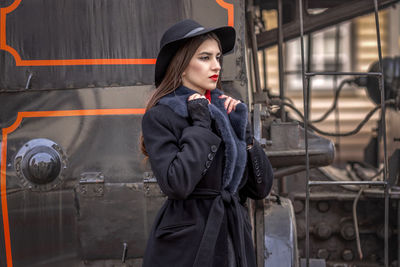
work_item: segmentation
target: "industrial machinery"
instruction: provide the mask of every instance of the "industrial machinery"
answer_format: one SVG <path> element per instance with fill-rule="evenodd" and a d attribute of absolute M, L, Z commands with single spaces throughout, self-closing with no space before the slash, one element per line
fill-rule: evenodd
<path fill-rule="evenodd" d="M 257 51 L 273 45 L 279 46 L 279 80 L 283 81 L 282 48 L 285 41 L 361 15 L 373 12 L 397 2 L 393 0 L 369 1 L 259 0 L 188 0 L 148 1 L 132 0 L 0 0 L 0 83 L 1 173 L 0 266 L 141 266 L 146 240 L 155 215 L 165 199 L 139 149 L 141 119 L 147 99 L 154 89 L 153 78 L 155 59 L 161 34 L 172 24 L 185 18 L 195 19 L 205 26 L 228 25 L 236 27 L 237 39 L 234 52 L 224 57 L 222 80 L 224 90 L 229 94 L 246 102 L 251 110 L 255 136 L 262 144 L 273 166 L 277 187 L 267 199 L 248 203 L 253 227 L 258 266 L 386 266 L 390 263 L 399 265 L 398 217 L 400 213 L 398 180 L 399 172 L 399 95 L 400 62 L 398 58 L 386 59 L 372 65 L 368 73 L 341 73 L 352 77 L 351 82 L 367 89 L 382 115 L 379 133 L 367 146 L 365 164 L 355 162 L 349 172 L 331 165 L 335 155 L 334 143 L 323 137 L 327 133 L 311 124 L 305 107 L 304 114 L 291 104 L 285 95 L 285 88 L 282 81 L 279 96 L 273 97 L 267 88 L 261 88 Z M 276 10 L 279 16 L 278 29 L 262 30 L 257 10 Z M 309 105 L 307 81 L 317 75 L 339 75 L 329 70 L 314 72 L 305 69 L 303 60 L 305 106 Z M 307 8 L 324 8 L 325 12 L 315 15 L 307 14 Z M 295 110 L 302 119 L 294 120 L 287 110 Z M 387 155 L 381 164 L 381 153 Z"/>

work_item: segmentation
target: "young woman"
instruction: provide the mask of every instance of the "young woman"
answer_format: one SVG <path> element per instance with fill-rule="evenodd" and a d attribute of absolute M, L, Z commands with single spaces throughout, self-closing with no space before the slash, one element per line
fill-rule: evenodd
<path fill-rule="evenodd" d="M 184 20 L 169 28 L 162 37 L 155 72 L 156 91 L 149 101 L 142 123 L 143 138 L 142 150 L 149 160 L 160 187 L 168 198 L 156 217 L 147 245 L 143 266 L 148 267 L 164 266 L 162 267 L 256 266 L 250 223 L 244 204 L 247 198 L 260 199 L 266 197 L 270 190 L 273 176 L 270 164 L 263 150 L 251 135 L 246 104 L 225 95 L 219 90 L 222 55 L 232 50 L 235 42 L 235 30 L 231 27 L 225 27 L 206 29 L 193 20 Z"/>

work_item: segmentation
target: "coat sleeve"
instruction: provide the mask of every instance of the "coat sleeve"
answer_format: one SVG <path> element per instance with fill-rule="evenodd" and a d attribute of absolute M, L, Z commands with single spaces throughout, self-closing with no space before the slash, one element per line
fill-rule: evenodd
<path fill-rule="evenodd" d="M 255 139 L 252 148 L 248 152 L 248 156 L 247 167 L 244 178 L 245 182 L 244 186 L 240 190 L 241 198 L 249 197 L 253 199 L 261 199 L 266 197 L 269 193 L 271 189 L 273 181 L 273 171 L 270 163 L 265 153 L 259 143 Z"/>
<path fill-rule="evenodd" d="M 173 111 L 162 109 L 153 109 L 148 110 L 144 116 L 142 122 L 142 128 L 145 147 L 148 154 L 151 166 L 162 191 L 169 197 L 175 199 L 185 199 L 191 194 L 203 175 L 211 164 L 211 160 L 220 145 L 221 139 L 210 130 L 200 126 L 189 126 L 183 129 L 181 136 L 178 137 L 172 132 L 173 116 L 177 116 Z"/>

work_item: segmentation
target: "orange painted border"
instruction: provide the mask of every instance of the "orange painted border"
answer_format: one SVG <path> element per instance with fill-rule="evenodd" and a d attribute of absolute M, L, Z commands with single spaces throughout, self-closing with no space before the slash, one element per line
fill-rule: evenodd
<path fill-rule="evenodd" d="M 234 27 L 234 5 L 226 2 L 223 0 L 216 0 L 216 3 L 222 7 L 226 9 L 227 9 L 228 15 L 228 26 Z"/>
<path fill-rule="evenodd" d="M 27 60 L 21 59 L 21 57 L 17 51 L 6 43 L 6 18 L 7 14 L 15 10 L 20 4 L 22 0 L 15 0 L 11 5 L 5 8 L 0 8 L 0 50 L 4 50 L 10 53 L 14 58 L 17 66 L 60 66 L 83 65 L 151 65 L 156 63 L 156 59 L 151 58 L 119 59 L 73 59 L 51 60 Z M 215 0 L 217 4 L 227 10 L 228 14 L 228 26 L 234 26 L 234 5 L 229 3 L 224 2 L 224 0 Z"/>
<path fill-rule="evenodd" d="M 2 129 L 1 159 L 1 179 L 0 183 L 1 191 L 1 202 L 3 222 L 7 267 L 13 267 L 11 244 L 10 237 L 9 223 L 7 199 L 6 182 L 7 144 L 7 136 L 18 128 L 21 123 L 23 118 L 42 117 L 60 117 L 83 116 L 113 115 L 141 115 L 145 113 L 145 109 L 135 108 L 137 109 L 102 109 L 80 110 L 43 111 L 36 111 L 18 112 L 17 119 L 11 126 Z"/>

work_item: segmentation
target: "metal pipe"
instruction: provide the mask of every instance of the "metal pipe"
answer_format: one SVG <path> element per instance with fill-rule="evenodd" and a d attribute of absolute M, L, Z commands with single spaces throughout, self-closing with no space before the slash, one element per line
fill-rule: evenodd
<path fill-rule="evenodd" d="M 312 35 L 310 32 L 307 37 L 307 64 L 306 73 L 310 73 L 312 70 L 312 49 L 313 51 L 312 44 Z M 307 98 L 307 103 L 309 103 L 307 113 L 308 115 L 307 120 L 311 119 L 309 118 L 311 101 L 311 93 L 310 89 L 312 81 L 309 79 L 307 83 L 307 93 L 308 91 Z"/>
<path fill-rule="evenodd" d="M 308 128 L 308 120 L 306 119 L 304 121 L 304 129 L 305 129 L 304 133 L 306 156 L 306 201 L 305 205 L 306 227 L 306 267 L 309 267 L 309 260 L 310 256 L 309 249 L 309 207 L 310 189 L 309 185 L 310 169 L 309 163 L 308 144 L 308 134 L 307 136 Z M 299 9 L 300 31 L 301 52 L 302 74 L 303 96 L 303 103 L 304 107 L 305 117 L 308 118 L 308 94 L 307 90 L 308 86 L 307 84 L 309 80 L 305 74 L 304 51 L 304 45 L 303 12 L 303 1 L 299 0 Z"/>
<path fill-rule="evenodd" d="M 282 19 L 283 15 L 282 6 L 282 0 L 278 0 L 278 57 L 279 77 L 279 93 L 280 99 L 284 99 L 285 98 L 284 85 L 284 76 L 283 49 L 283 34 L 282 30 L 283 26 Z M 282 105 L 280 106 L 281 114 L 281 119 L 283 122 L 286 121 L 285 110 L 284 106 Z"/>
<path fill-rule="evenodd" d="M 277 6 L 278 4 L 278 51 L 279 83 L 279 95 L 280 99 L 285 100 L 284 81 L 284 73 L 283 50 L 283 32 L 282 30 L 283 26 L 282 19 L 283 15 L 282 4 L 282 0 L 276 0 L 278 1 Z M 287 191 L 286 179 L 284 178 L 279 180 L 279 193 L 284 195 L 288 192 Z M 285 123 L 286 119 L 285 107 L 282 103 L 280 107 L 281 120 Z"/>
<path fill-rule="evenodd" d="M 356 197 L 356 193 L 352 192 L 350 193 L 328 192 L 313 192 L 309 199 L 313 201 L 328 200 L 349 201 L 354 199 Z M 363 200 L 372 199 L 382 199 L 383 192 L 382 190 L 374 189 L 364 189 L 363 194 L 363 195 L 359 198 Z M 295 193 L 292 195 L 293 199 L 298 199 L 305 200 L 306 197 L 304 193 Z M 400 193 L 398 192 L 395 193 L 393 192 L 390 193 L 392 199 L 400 200 Z M 358 189 L 357 192 L 359 191 Z"/>
<path fill-rule="evenodd" d="M 266 89 L 268 88 L 267 83 L 268 85 L 267 72 L 267 62 L 266 56 L 267 58 L 266 49 L 262 49 L 262 55 L 263 73 L 263 77 L 264 85 L 263 89 L 267 90 Z M 263 10 L 260 5 L 259 13 L 260 11 L 260 18 L 265 31 L 267 28 L 267 23 L 269 23 L 265 20 L 264 20 L 262 12 L 263 12 Z"/>
<path fill-rule="evenodd" d="M 339 65 L 340 35 L 340 26 L 336 24 L 335 31 L 335 66 L 334 71 L 337 72 L 339 71 Z M 339 107 L 337 106 L 336 105 L 334 114 L 335 124 L 335 131 L 336 133 L 340 133 L 340 118 Z M 338 162 L 341 162 L 340 140 L 341 138 L 340 136 L 336 136 L 335 144 L 337 159 Z M 333 76 L 333 89 L 335 93 L 338 90 L 337 85 L 338 81 L 337 80 L 338 76 Z"/>
<path fill-rule="evenodd" d="M 306 168 L 305 167 L 304 165 L 296 165 L 288 167 L 279 169 L 275 171 L 274 172 L 274 177 L 275 179 L 284 177 L 285 176 L 302 171 Z"/>
<path fill-rule="evenodd" d="M 381 77 L 383 73 L 379 72 L 337 72 L 323 71 L 321 72 L 313 72 L 303 74 L 306 76 L 311 76 L 326 75 L 330 75 L 343 76 L 347 75 L 356 76 L 374 76 Z"/>
<path fill-rule="evenodd" d="M 380 35 L 380 30 L 378 10 L 378 5 L 377 0 L 373 0 L 374 2 L 374 8 L 376 28 L 377 40 L 378 51 L 379 61 L 379 68 L 381 75 L 379 81 L 379 88 L 381 92 L 381 124 L 383 139 L 384 163 L 383 178 L 385 182 L 387 181 L 388 165 L 387 149 L 386 130 L 386 121 L 385 117 L 386 111 L 385 99 L 384 78 L 382 59 L 382 51 Z M 391 185 L 387 184 L 384 191 L 385 197 L 384 234 L 384 261 L 385 267 L 389 267 L 389 242 L 388 238 L 389 208 L 389 196 L 388 192 Z"/>
<path fill-rule="evenodd" d="M 126 242 L 124 242 L 123 245 L 123 249 L 122 260 L 121 258 L 122 263 L 126 263 L 125 262 L 126 259 L 128 246 Z"/>
<path fill-rule="evenodd" d="M 353 203 L 353 219 L 355 232 L 357 245 L 357 248 L 360 260 L 364 259 L 363 258 L 362 250 L 361 247 L 359 231 L 357 213 L 357 204 L 360 197 L 363 191 L 363 189 L 360 189 Z"/>
<path fill-rule="evenodd" d="M 252 52 L 253 63 L 254 69 L 255 83 L 256 91 L 257 93 L 261 93 L 260 75 L 259 72 L 258 53 L 257 44 L 254 25 L 254 14 L 252 2 L 251 2 L 248 7 L 246 19 L 247 19 L 248 34 L 250 35 L 251 48 Z"/>
<path fill-rule="evenodd" d="M 385 186 L 387 185 L 387 181 L 310 181 L 309 184 L 310 186 L 321 185 L 362 185 L 381 186 Z"/>
<path fill-rule="evenodd" d="M 267 76 L 267 70 L 266 57 L 266 55 L 267 57 L 266 52 L 264 48 L 262 51 L 262 55 L 263 73 L 264 89 L 267 89 L 268 88 L 267 83 L 268 85 Z"/>
<path fill-rule="evenodd" d="M 31 73 L 30 71 L 29 74 L 26 84 L 25 89 L 29 89 L 31 81 L 31 79 L 33 75 L 32 71 Z"/>
<path fill-rule="evenodd" d="M 400 267 L 400 200 L 398 200 L 397 203 L 397 240 L 398 244 L 397 263 L 397 267 Z"/>

